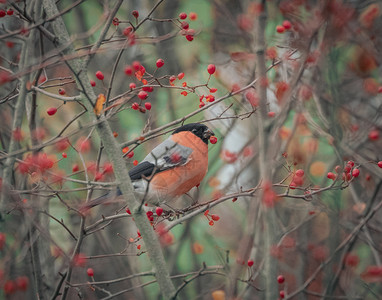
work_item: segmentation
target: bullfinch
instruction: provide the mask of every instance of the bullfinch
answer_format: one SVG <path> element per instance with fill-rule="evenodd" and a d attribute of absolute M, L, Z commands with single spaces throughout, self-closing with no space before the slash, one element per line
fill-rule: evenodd
<path fill-rule="evenodd" d="M 198 186 L 206 174 L 208 169 L 208 140 L 215 134 L 206 125 L 197 123 L 190 123 L 177 128 L 167 139 L 157 146 L 136 166 L 128 172 L 138 199 L 142 202 L 158 205 L 168 202 L 190 191 L 193 187 Z M 121 195 L 119 188 L 116 192 L 107 194 L 87 203 L 82 208 L 85 210 Z"/>

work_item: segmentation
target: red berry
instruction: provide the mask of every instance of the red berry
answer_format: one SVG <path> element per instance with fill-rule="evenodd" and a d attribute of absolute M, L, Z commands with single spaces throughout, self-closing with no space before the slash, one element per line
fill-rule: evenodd
<path fill-rule="evenodd" d="M 126 208 L 126 213 L 130 215 L 131 215 L 131 212 L 129 208 Z"/>
<path fill-rule="evenodd" d="M 181 28 L 185 30 L 189 29 L 189 23 L 185 21 L 184 20 L 181 24 Z"/>
<path fill-rule="evenodd" d="M 139 71 L 141 67 L 141 65 L 139 61 L 133 61 L 132 64 L 132 66 L 135 71 Z"/>
<path fill-rule="evenodd" d="M 186 35 L 186 39 L 191 42 L 191 40 L 192 42 L 194 38 L 193 35 Z"/>
<path fill-rule="evenodd" d="M 280 25 L 276 26 L 276 31 L 279 33 L 283 33 L 285 31 L 285 27 L 283 26 Z"/>
<path fill-rule="evenodd" d="M 269 112 L 268 113 L 269 118 L 270 117 L 274 117 L 275 116 L 275 112 L 271 111 Z"/>
<path fill-rule="evenodd" d="M 218 215 L 214 214 L 212 215 L 211 216 L 212 220 L 214 221 L 218 221 L 220 218 Z"/>
<path fill-rule="evenodd" d="M 330 172 L 327 173 L 327 178 L 334 180 L 335 180 L 336 176 L 334 173 Z"/>
<path fill-rule="evenodd" d="M 93 268 L 88 268 L 87 270 L 87 274 L 89 277 L 93 277 L 94 276 L 94 272 Z"/>
<path fill-rule="evenodd" d="M 292 25 L 290 21 L 286 20 L 284 22 L 283 20 L 282 26 L 286 29 L 284 30 L 288 30 L 291 29 Z"/>
<path fill-rule="evenodd" d="M 118 26 L 120 23 L 119 19 L 116 17 L 114 17 L 112 21 L 112 23 L 114 26 Z"/>
<path fill-rule="evenodd" d="M 285 281 L 285 277 L 283 275 L 279 275 L 277 278 L 277 282 L 280 284 L 284 283 Z"/>
<path fill-rule="evenodd" d="M 345 264 L 348 266 L 352 267 L 356 267 L 359 263 L 360 260 L 358 256 L 354 254 L 348 253 L 345 257 Z"/>
<path fill-rule="evenodd" d="M 133 73 L 132 67 L 129 65 L 127 65 L 124 70 L 124 71 L 126 75 L 131 76 Z"/>
<path fill-rule="evenodd" d="M 247 261 L 247 263 L 248 267 L 252 267 L 254 265 L 254 261 L 251 259 Z"/>
<path fill-rule="evenodd" d="M 285 291 L 283 290 L 282 289 L 279 293 L 281 299 L 285 298 Z"/>
<path fill-rule="evenodd" d="M 138 164 L 138 160 L 134 160 L 133 163 L 134 166 L 137 166 Z"/>
<path fill-rule="evenodd" d="M 63 152 L 62 155 L 63 158 L 67 158 L 67 153 Z"/>
<path fill-rule="evenodd" d="M 99 181 L 103 179 L 103 174 L 99 172 L 97 172 L 94 178 L 95 181 Z"/>
<path fill-rule="evenodd" d="M 370 131 L 368 136 L 370 140 L 374 141 L 379 139 L 379 134 L 378 130 L 372 130 Z"/>
<path fill-rule="evenodd" d="M 355 168 L 354 170 L 353 168 L 352 175 L 354 177 L 358 177 L 360 173 L 360 170 Z"/>
<path fill-rule="evenodd" d="M 7 15 L 13 15 L 14 12 L 10 7 L 7 11 Z"/>
<path fill-rule="evenodd" d="M 102 72 L 101 71 L 97 71 L 96 74 L 97 79 L 102 80 L 104 79 L 104 76 Z"/>
<path fill-rule="evenodd" d="M 156 210 L 156 214 L 158 217 L 162 215 L 163 211 L 163 208 L 159 207 L 157 207 Z"/>
<path fill-rule="evenodd" d="M 52 107 L 47 109 L 47 113 L 49 116 L 53 116 L 55 113 L 56 115 L 57 109 L 58 108 Z"/>
<path fill-rule="evenodd" d="M 79 167 L 76 163 L 74 166 L 73 164 L 72 171 L 73 173 L 79 171 Z"/>
<path fill-rule="evenodd" d="M 143 85 L 142 90 L 151 93 L 149 92 L 153 92 L 154 88 L 151 86 L 144 86 Z"/>
<path fill-rule="evenodd" d="M 128 158 L 132 158 L 134 156 L 134 152 L 132 151 L 128 153 L 127 156 Z"/>
<path fill-rule="evenodd" d="M 211 136 L 210 139 L 211 144 L 216 144 L 217 142 L 217 138 L 215 136 Z"/>
<path fill-rule="evenodd" d="M 181 12 L 179 15 L 179 18 L 183 20 L 187 18 L 187 14 L 185 12 Z"/>
<path fill-rule="evenodd" d="M 382 161 L 380 161 L 377 163 L 378 167 L 382 168 Z"/>
<path fill-rule="evenodd" d="M 96 82 L 92 80 L 90 80 L 90 83 L 92 87 L 96 86 Z"/>
<path fill-rule="evenodd" d="M 139 108 L 139 104 L 135 102 L 136 103 L 133 103 L 131 107 L 132 107 L 133 110 L 138 110 Z"/>
<path fill-rule="evenodd" d="M 145 104 L 145 108 L 148 110 L 151 110 L 152 106 L 150 102 L 146 102 Z"/>
<path fill-rule="evenodd" d="M 183 79 L 185 75 L 183 72 L 181 74 L 180 72 L 177 76 L 179 80 Z"/>
<path fill-rule="evenodd" d="M 29 282 L 29 278 L 26 276 L 21 276 L 17 278 L 16 279 L 16 285 L 18 290 L 22 291 L 26 291 L 28 288 Z"/>
<path fill-rule="evenodd" d="M 6 11 L 2 9 L 0 11 L 0 18 L 5 16 L 6 15 Z"/>
<path fill-rule="evenodd" d="M 290 190 L 291 189 L 295 189 L 297 185 L 296 183 L 292 181 L 289 185 Z"/>
<path fill-rule="evenodd" d="M 156 62 L 156 64 L 157 68 L 161 68 L 164 64 L 164 60 L 162 59 L 158 59 Z"/>
<path fill-rule="evenodd" d="M 136 84 L 134 83 L 130 83 L 129 85 L 130 89 L 135 89 L 136 88 Z"/>
<path fill-rule="evenodd" d="M 293 180 L 293 182 L 297 185 L 295 186 L 299 186 L 303 185 L 304 179 L 303 181 L 303 177 L 301 177 L 295 176 Z"/>
<path fill-rule="evenodd" d="M 355 163 L 354 162 L 350 160 L 350 161 L 347 162 L 348 165 L 350 165 L 350 167 L 354 167 Z"/>
<path fill-rule="evenodd" d="M 335 168 L 335 171 L 337 174 L 341 172 L 341 168 L 338 164 Z"/>
<path fill-rule="evenodd" d="M 206 98 L 206 102 L 214 102 L 215 101 L 215 97 L 212 95 L 207 95 Z"/>
<path fill-rule="evenodd" d="M 58 90 L 58 91 L 60 95 L 65 95 L 66 93 L 65 89 L 61 88 Z"/>
<path fill-rule="evenodd" d="M 196 13 L 192 12 L 190 12 L 189 17 L 191 21 L 192 19 L 192 21 L 196 20 L 198 16 L 197 15 Z"/>
<path fill-rule="evenodd" d="M 132 14 L 135 18 L 138 18 L 139 16 L 139 12 L 136 10 L 134 10 L 133 9 Z"/>
<path fill-rule="evenodd" d="M 142 100 L 144 100 L 148 98 L 148 93 L 144 91 L 140 91 L 138 94 L 138 97 Z"/>
<path fill-rule="evenodd" d="M 214 225 L 214 221 L 212 220 L 210 220 L 209 223 L 210 226 L 213 226 Z"/>
<path fill-rule="evenodd" d="M 351 169 L 351 166 L 350 165 L 346 165 L 344 169 L 344 173 L 349 173 Z"/>
<path fill-rule="evenodd" d="M 213 64 L 209 64 L 207 68 L 207 70 L 210 75 L 214 74 L 216 70 L 216 66 Z"/>
<path fill-rule="evenodd" d="M 130 26 L 125 28 L 124 27 L 123 34 L 124 36 L 129 37 L 131 33 L 133 30 L 134 29 Z"/>
<path fill-rule="evenodd" d="M 139 71 L 142 76 L 145 74 L 146 70 L 144 66 L 142 64 L 139 68 Z M 147 84 L 147 80 L 143 79 L 142 82 L 143 84 Z"/>
<path fill-rule="evenodd" d="M 304 175 L 304 171 L 302 169 L 298 169 L 295 173 L 296 176 L 299 177 L 303 177 Z"/>
<path fill-rule="evenodd" d="M 4 285 L 3 289 L 5 294 L 8 295 L 13 294 L 16 290 L 16 286 L 15 282 L 11 280 L 7 280 Z"/>

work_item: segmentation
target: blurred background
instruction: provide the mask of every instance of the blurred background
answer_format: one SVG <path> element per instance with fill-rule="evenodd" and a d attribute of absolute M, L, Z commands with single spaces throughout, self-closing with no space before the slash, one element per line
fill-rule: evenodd
<path fill-rule="evenodd" d="M 82 217 L 78 210 L 85 201 L 104 194 L 115 186 L 112 167 L 87 112 L 79 99 L 77 77 L 64 61 L 80 57 L 90 63 L 84 69 L 96 95 L 105 94 L 106 103 L 96 113 L 105 114 L 124 155 L 128 170 L 137 164 L 176 127 L 165 125 L 184 117 L 185 123 L 204 122 L 216 133 L 217 143 L 209 145 L 209 171 L 200 186 L 174 204 L 174 208 L 186 208 L 196 199 L 201 206 L 178 211 L 171 217 L 154 215 L 153 224 L 159 235 L 165 257 L 180 299 L 314 299 L 318 298 L 353 299 L 378 299 L 382 297 L 381 222 L 382 143 L 380 138 L 382 93 L 381 68 L 382 31 L 381 3 L 377 1 L 232 1 L 226 0 L 204 1 L 57 1 L 72 44 L 60 47 L 49 37 L 52 27 L 45 17 L 40 1 L 0 1 L 0 110 L 1 118 L 0 143 L 1 193 L 0 273 L 1 299 L 36 299 L 37 290 L 42 298 L 60 298 L 65 286 L 68 299 L 161 299 L 143 243 L 123 200 L 92 208 Z M 187 218 L 187 214 L 206 206 L 210 211 Z M 149 97 L 144 100 L 137 95 L 144 85 Z M 212 76 L 207 70 L 209 63 L 217 67 Z M 266 77 L 261 76 L 260 62 L 265 63 Z M 62 54 L 72 46 L 76 55 Z M 162 126 L 162 130 L 151 136 L 149 132 Z M 157 59 L 163 59 L 164 65 L 158 68 Z M 139 143 L 139 138 L 148 133 L 148 138 Z M 70 271 L 70 283 L 64 281 Z M 155 213 L 155 207 L 144 208 Z"/>

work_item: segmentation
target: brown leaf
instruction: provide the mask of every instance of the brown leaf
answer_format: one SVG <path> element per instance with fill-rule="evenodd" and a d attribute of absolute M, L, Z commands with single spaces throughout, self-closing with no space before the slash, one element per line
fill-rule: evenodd
<path fill-rule="evenodd" d="M 95 105 L 94 107 L 94 111 L 97 116 L 99 116 L 100 115 L 103 108 L 103 104 L 106 102 L 106 98 L 105 98 L 104 94 L 99 94 Z"/>

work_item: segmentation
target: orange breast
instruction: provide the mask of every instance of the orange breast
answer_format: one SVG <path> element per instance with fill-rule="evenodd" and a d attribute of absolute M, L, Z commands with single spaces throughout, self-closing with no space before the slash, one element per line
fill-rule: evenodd
<path fill-rule="evenodd" d="M 208 146 L 200 138 L 196 137 L 193 133 L 184 131 L 186 132 L 180 132 L 171 136 L 171 139 L 181 145 L 191 148 L 193 151 L 190 156 L 188 163 L 182 166 L 176 167 L 170 170 L 164 171 L 155 175 L 150 183 L 150 189 L 161 190 L 161 194 L 166 194 L 167 196 L 174 197 L 182 195 L 188 192 L 192 188 L 199 184 L 207 173 L 208 167 Z"/>

